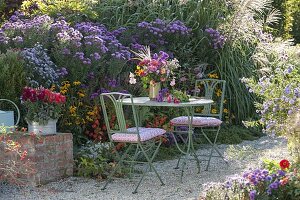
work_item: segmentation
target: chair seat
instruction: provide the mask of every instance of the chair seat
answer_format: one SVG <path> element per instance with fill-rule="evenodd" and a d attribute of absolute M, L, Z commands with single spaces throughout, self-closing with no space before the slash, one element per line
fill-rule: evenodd
<path fill-rule="evenodd" d="M 160 136 L 166 133 L 167 132 L 163 129 L 157 128 L 151 128 L 139 127 L 140 141 L 143 142 L 154 138 L 158 136 Z M 128 133 L 116 133 L 112 135 L 112 140 L 116 142 L 138 142 L 138 135 L 135 133 L 132 134 Z M 136 128 L 134 127 L 132 128 L 128 128 L 127 131 L 130 132 L 136 132 Z"/>
<path fill-rule="evenodd" d="M 194 116 L 192 120 L 192 126 L 199 127 L 211 127 L 220 126 L 222 123 L 223 122 L 219 119 L 212 117 L 204 117 Z M 174 118 L 170 121 L 172 125 L 178 126 L 182 125 L 183 126 L 188 126 L 189 124 L 188 120 L 188 116 L 182 116 Z"/>

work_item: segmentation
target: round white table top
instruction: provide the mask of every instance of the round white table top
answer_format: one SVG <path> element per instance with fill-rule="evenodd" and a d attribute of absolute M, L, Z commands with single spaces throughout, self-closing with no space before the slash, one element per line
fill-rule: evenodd
<path fill-rule="evenodd" d="M 149 97 L 133 97 L 133 104 L 139 106 L 145 106 L 170 107 L 187 107 L 200 106 L 210 104 L 214 103 L 212 102 L 214 101 L 210 99 L 200 98 L 191 98 L 190 97 L 189 102 L 175 103 L 171 102 L 173 103 L 163 102 L 151 101 Z M 126 105 L 132 105 L 131 99 L 130 98 L 126 98 L 123 100 L 123 104 Z"/>

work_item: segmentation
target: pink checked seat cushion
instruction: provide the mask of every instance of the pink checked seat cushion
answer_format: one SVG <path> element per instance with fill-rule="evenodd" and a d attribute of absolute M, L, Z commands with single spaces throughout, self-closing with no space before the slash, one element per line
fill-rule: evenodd
<path fill-rule="evenodd" d="M 196 127 L 211 127 L 220 126 L 222 123 L 223 122 L 219 119 L 212 117 L 204 117 L 194 116 L 192 120 L 192 125 Z M 181 116 L 179 117 L 174 118 L 169 122 L 174 125 L 176 126 L 181 125 L 188 126 L 188 117 L 186 116 Z"/>
<path fill-rule="evenodd" d="M 167 132 L 163 129 L 157 128 L 149 128 L 139 127 L 139 131 L 141 142 L 143 142 L 162 135 L 166 133 Z M 127 133 L 116 133 L 112 135 L 112 140 L 118 142 L 137 142 L 138 140 L 138 135 L 134 133 L 133 134 Z M 134 127 L 132 128 L 128 128 L 127 131 L 130 132 L 136 132 L 136 128 Z"/>

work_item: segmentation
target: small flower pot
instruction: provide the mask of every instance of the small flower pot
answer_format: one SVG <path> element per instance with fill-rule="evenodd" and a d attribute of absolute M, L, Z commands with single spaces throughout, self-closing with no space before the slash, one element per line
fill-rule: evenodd
<path fill-rule="evenodd" d="M 51 135 L 56 134 L 56 127 L 57 119 L 55 120 L 50 120 L 45 124 L 40 124 L 37 122 L 27 122 L 28 124 L 28 132 L 30 133 L 34 132 L 33 133 L 41 135 Z"/>

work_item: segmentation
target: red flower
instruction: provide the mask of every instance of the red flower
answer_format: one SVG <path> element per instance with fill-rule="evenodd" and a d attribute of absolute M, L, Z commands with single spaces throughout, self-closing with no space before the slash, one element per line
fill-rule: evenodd
<path fill-rule="evenodd" d="M 279 163 L 282 170 L 289 168 L 290 164 L 289 161 L 284 159 L 285 160 L 281 160 L 280 163 Z"/>

